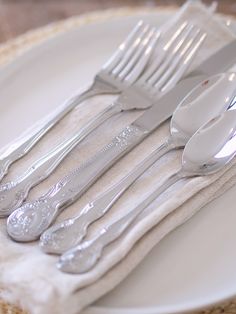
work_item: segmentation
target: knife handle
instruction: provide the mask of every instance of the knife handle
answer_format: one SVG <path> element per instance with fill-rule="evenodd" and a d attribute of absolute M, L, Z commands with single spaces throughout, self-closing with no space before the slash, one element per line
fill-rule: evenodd
<path fill-rule="evenodd" d="M 63 207 L 77 199 L 78 197 L 110 167 L 122 156 L 142 140 L 146 134 L 146 132 L 133 124 L 131 124 L 124 129 L 109 143 L 100 151 L 96 154 L 90 159 L 68 175 L 52 187 L 46 197 L 52 199 L 54 204 L 56 203 L 58 207 Z"/>
<path fill-rule="evenodd" d="M 121 131 L 117 136 L 100 151 L 96 154 L 90 159 L 68 175 L 51 188 L 46 197 L 52 199 L 54 204 L 58 207 L 63 208 L 69 203 L 67 202 L 72 203 L 74 201 L 111 166 L 120 158 L 127 152 L 129 151 L 136 145 L 146 136 L 146 132 L 142 129 L 134 124 L 131 124 Z"/>
<path fill-rule="evenodd" d="M 93 183 L 110 167 L 120 158 L 129 151 L 147 136 L 148 132 L 133 123 L 124 129 L 107 145 L 90 159 L 78 168 L 71 172 L 65 177 L 53 186 L 51 188 L 47 193 L 35 201 L 24 204 L 22 207 L 17 209 L 10 217 L 8 223 L 16 226 L 19 225 L 17 217 L 19 217 L 22 222 L 23 217 L 25 222 L 24 229 L 17 235 L 10 235 L 15 238 L 19 237 L 21 241 L 29 241 L 33 237 L 34 239 L 40 236 L 42 232 L 46 230 L 56 218 L 60 211 L 72 203 Z M 34 217 L 34 219 L 27 219 L 27 217 Z M 37 233 L 34 227 L 37 225 Z M 15 230 L 18 228 L 12 228 Z"/>

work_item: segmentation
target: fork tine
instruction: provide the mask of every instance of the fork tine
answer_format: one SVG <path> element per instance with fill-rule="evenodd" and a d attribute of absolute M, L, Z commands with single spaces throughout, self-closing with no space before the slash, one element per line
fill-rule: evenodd
<path fill-rule="evenodd" d="M 149 33 L 150 26 L 149 25 L 145 25 L 145 26 L 141 31 L 139 35 L 130 47 L 127 49 L 126 50 L 122 57 L 122 58 L 118 64 L 113 68 L 112 73 L 115 76 L 117 76 L 127 64 L 133 56 L 136 50 L 141 44 L 142 42 L 146 40 L 146 34 Z"/>
<path fill-rule="evenodd" d="M 157 83 L 157 82 L 168 67 L 172 61 L 175 56 L 181 48 L 185 42 L 191 32 L 193 28 L 193 25 L 190 25 L 181 37 L 177 42 L 174 48 L 166 58 L 162 64 L 160 66 L 149 79 L 148 82 L 151 85 L 156 85 Z"/>
<path fill-rule="evenodd" d="M 148 35 L 146 37 L 139 46 L 138 48 L 131 59 L 128 63 L 123 69 L 120 73 L 119 76 L 120 79 L 125 79 L 125 78 L 130 72 L 133 68 L 135 68 L 138 62 L 143 55 L 145 55 L 146 51 L 146 46 L 151 42 L 153 37 L 156 37 L 156 32 L 155 28 L 152 28 Z"/>
<path fill-rule="evenodd" d="M 195 39 L 199 33 L 201 29 L 197 29 L 197 30 L 192 28 L 191 30 L 185 38 L 180 47 L 180 49 L 176 50 L 168 61 L 168 63 L 164 70 L 166 70 L 162 76 L 159 75 L 158 79 L 155 84 L 155 87 L 161 89 L 162 86 L 166 83 L 177 67 L 180 62 L 181 58 L 192 44 Z"/>
<path fill-rule="evenodd" d="M 163 88 L 166 83 L 170 80 L 171 76 L 173 76 L 177 70 L 179 65 L 180 65 L 185 55 L 188 51 L 198 36 L 200 32 L 200 29 L 196 29 L 198 30 L 195 30 L 191 38 L 190 39 L 182 49 L 173 59 L 171 64 L 165 73 L 160 79 L 156 85 L 154 86 L 160 89 L 162 91 Z"/>
<path fill-rule="evenodd" d="M 134 42 L 139 35 L 140 32 L 145 26 L 144 22 L 142 21 L 143 20 L 139 21 L 129 34 L 125 40 L 120 44 L 118 48 L 103 66 L 102 69 L 103 69 L 109 72 L 110 71 L 116 66 L 124 54 L 127 48 L 128 47 Z"/>
<path fill-rule="evenodd" d="M 149 80 L 152 75 L 156 72 L 160 65 L 162 63 L 166 56 L 167 51 L 172 48 L 172 46 L 178 43 L 178 39 L 182 36 L 182 34 L 187 27 L 189 23 L 185 22 L 180 25 L 180 26 L 167 42 L 163 48 L 164 52 L 163 51 L 158 53 L 158 55 L 154 62 L 151 62 L 151 64 L 145 72 L 146 73 L 143 73 L 140 79 L 140 82 L 144 82 Z"/>
<path fill-rule="evenodd" d="M 149 44 L 145 51 L 145 52 L 139 60 L 136 65 L 130 72 L 126 77 L 125 80 L 133 83 L 134 82 L 136 81 L 141 74 L 143 70 L 145 65 L 147 64 L 147 60 L 149 59 L 150 55 L 153 51 L 156 45 L 158 40 L 160 39 L 160 35 L 161 35 L 160 31 L 156 31 L 155 34 Z"/>
<path fill-rule="evenodd" d="M 187 55 L 184 59 L 184 60 L 183 64 L 179 67 L 175 73 L 166 83 L 161 89 L 162 92 L 167 92 L 170 88 L 176 84 L 186 71 L 190 64 L 190 62 L 193 58 L 203 43 L 207 35 L 206 33 L 203 33 L 197 41 L 195 45 L 189 50 L 188 49 Z"/>
<path fill-rule="evenodd" d="M 176 41 L 177 38 L 178 40 L 178 38 L 186 28 L 188 26 L 188 22 L 186 21 L 184 22 L 183 22 L 177 30 L 172 36 L 168 42 L 167 42 L 163 48 L 164 51 L 168 51 L 171 47 Z"/>

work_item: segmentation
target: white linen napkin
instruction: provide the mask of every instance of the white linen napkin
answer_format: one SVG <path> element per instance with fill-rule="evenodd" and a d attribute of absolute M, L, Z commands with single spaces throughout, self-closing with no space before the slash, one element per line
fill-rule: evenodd
<path fill-rule="evenodd" d="M 106 249 L 104 256 L 93 270 L 83 275 L 72 275 L 62 273 L 55 268 L 57 257 L 43 254 L 40 250 L 37 242 L 28 244 L 15 243 L 8 238 L 5 225 L 6 220 L 0 220 L 0 298 L 20 306 L 31 314 L 60 314 L 64 313 L 73 314 L 77 313 L 113 288 L 134 269 L 134 268 L 163 237 L 177 226 L 187 220 L 203 206 L 212 199 L 234 184 L 236 177 L 236 166 L 234 162 L 225 169 L 219 173 L 210 177 L 198 178 L 181 182 L 164 194 L 148 207 L 138 218 L 126 234 L 126 241 L 123 243 L 121 238 Z M 77 167 L 107 143 L 124 127 L 135 119 L 141 113 L 133 112 L 120 115 L 111 119 L 89 137 L 70 154 L 50 177 L 32 190 L 28 199 L 33 199 L 47 191 L 49 187 L 63 177 L 69 170 Z M 62 213 L 58 221 L 74 215 L 88 202 L 120 179 L 165 140 L 168 135 L 169 124 L 165 123 L 156 131 L 127 155 L 123 158 L 103 176 L 76 202 Z M 168 154 L 164 157 L 143 175 L 125 194 L 105 217 L 93 225 L 89 230 L 88 240 L 98 231 L 102 224 L 107 223 L 132 208 L 146 196 L 169 175 L 176 171 L 180 165 L 180 150 Z M 77 130 L 99 111 L 107 105 L 103 97 L 98 97 L 81 105 L 66 117 L 24 158 L 15 164 L 5 182 L 23 172 L 36 159 L 69 135 Z M 196 60 L 195 65 L 233 39 L 233 35 L 225 25 L 215 17 L 210 9 L 205 7 L 201 2 L 193 1 L 183 6 L 166 28 L 172 29 L 185 20 L 189 20 L 198 25 L 208 33 L 207 39 Z M 97 136 L 98 132 L 103 136 Z"/>

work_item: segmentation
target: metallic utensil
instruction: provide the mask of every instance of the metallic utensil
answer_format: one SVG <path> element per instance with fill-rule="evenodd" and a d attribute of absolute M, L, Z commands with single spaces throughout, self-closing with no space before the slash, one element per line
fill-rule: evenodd
<path fill-rule="evenodd" d="M 155 104 L 131 124 L 129 125 L 107 145 L 84 164 L 70 173 L 56 184 L 44 195 L 37 200 L 26 204 L 20 208 L 11 223 L 19 228 L 18 220 L 24 226 L 20 228 L 26 233 L 28 229 L 36 230 L 35 237 L 48 228 L 58 214 L 65 208 L 72 203 L 103 173 L 120 158 L 139 143 L 162 123 L 169 118 L 185 95 L 195 86 L 211 74 L 215 74 L 228 68 L 236 61 L 236 40 L 235 40 L 208 59 L 196 69 L 193 76 L 191 75 L 177 84 L 175 88 L 172 89 L 166 94 Z M 208 74 L 203 70 L 208 69 Z M 35 227 L 40 225 L 40 229 Z M 33 231 L 30 236 L 34 235 Z M 18 236 L 20 237 L 19 231 Z"/>
<path fill-rule="evenodd" d="M 86 234 L 88 226 L 96 220 L 102 217 L 134 182 L 152 165 L 163 155 L 170 150 L 184 147 L 193 134 L 203 125 L 211 119 L 217 116 L 226 110 L 232 110 L 233 106 L 236 108 L 235 93 L 236 95 L 236 73 L 225 73 L 212 76 L 202 82 L 191 91 L 178 106 L 173 114 L 170 124 L 170 135 L 168 139 L 151 154 L 131 171 L 126 176 L 96 199 L 88 203 L 80 212 L 76 217 L 67 219 L 51 227 L 43 233 L 40 239 L 40 245 L 44 252 L 56 254 L 61 254 L 71 248 L 79 244 Z M 9 235 L 14 238 L 11 228 L 10 220 L 9 218 L 8 229 Z M 25 239 L 32 240 L 27 232 Z M 16 233 L 16 240 L 22 240 L 18 238 Z M 24 237 L 23 232 L 20 235 Z"/>
<path fill-rule="evenodd" d="M 200 47 L 206 36 L 197 28 L 191 25 L 187 25 L 185 32 L 180 31 L 178 36 L 169 49 L 169 54 L 164 53 L 161 63 L 159 58 L 153 62 L 141 77 L 136 84 L 121 95 L 118 100 L 96 118 L 90 122 L 82 129 L 73 136 L 64 141 L 44 156 L 34 162 L 34 164 L 23 174 L 14 180 L 5 184 L 0 186 L 0 216 L 8 215 L 22 204 L 28 193 L 31 188 L 36 185 L 49 176 L 71 150 L 76 146 L 95 128 L 115 113 L 136 108 L 141 109 L 145 109 L 149 107 L 158 99 L 159 99 L 163 89 L 170 87 L 169 76 L 172 83 L 181 76 L 185 72 L 193 57 Z"/>
<path fill-rule="evenodd" d="M 213 174 L 222 169 L 232 160 L 236 153 L 236 110 L 230 110 L 211 120 L 196 132 L 186 145 L 182 157 L 182 166 L 177 172 L 167 178 L 165 182 L 151 193 L 148 197 L 122 217 L 103 227 L 98 234 L 93 239 L 84 242 L 62 255 L 57 265 L 59 269 L 66 272 L 73 273 L 83 273 L 89 271 L 97 262 L 101 256 L 104 248 L 122 235 L 135 220 L 142 211 L 159 196 L 171 186 L 183 178 L 187 179 L 198 176 L 204 176 Z M 160 220 L 169 213 L 161 214 Z"/>
<path fill-rule="evenodd" d="M 142 21 L 140 21 L 134 28 L 123 42 L 95 76 L 92 84 L 83 92 L 81 92 L 68 100 L 60 108 L 38 123 L 34 130 L 32 130 L 26 134 L 21 136 L 0 153 L 0 181 L 7 172 L 10 165 L 20 158 L 27 154 L 36 143 L 57 123 L 69 112 L 80 103 L 91 97 L 104 94 L 119 94 L 129 86 L 136 81 L 148 63 L 150 56 L 160 35 L 159 31 Z M 181 25 L 182 29 L 186 27 L 186 22 Z"/>

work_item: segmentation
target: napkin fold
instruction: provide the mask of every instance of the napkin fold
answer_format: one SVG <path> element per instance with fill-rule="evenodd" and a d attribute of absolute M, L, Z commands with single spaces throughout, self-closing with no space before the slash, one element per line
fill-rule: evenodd
<path fill-rule="evenodd" d="M 188 219 L 207 203 L 220 195 L 234 184 L 236 179 L 236 165 L 234 161 L 220 172 L 212 176 L 195 178 L 181 181 L 164 193 L 143 212 L 121 238 L 105 249 L 104 255 L 94 269 L 87 273 L 80 275 L 63 274 L 55 268 L 57 257 L 43 254 L 40 250 L 37 242 L 28 244 L 15 243 L 8 238 L 5 225 L 6 220 L 0 220 L 0 298 L 11 303 L 16 304 L 25 309 L 31 314 L 60 314 L 64 313 L 73 314 L 78 313 L 120 283 L 143 259 L 148 253 L 165 235 Z M 124 195 L 102 219 L 93 224 L 89 230 L 88 239 L 94 236 L 103 225 L 112 221 L 126 212 L 141 201 L 170 175 L 179 169 L 180 165 L 181 151 L 173 151 L 166 155 L 146 172 Z M 107 143 L 124 127 L 135 119 L 140 113 L 136 112 L 124 113 L 109 120 L 71 152 L 51 176 L 32 190 L 28 199 L 34 199 L 47 191 L 49 187 L 60 179 L 70 170 L 77 167 Z M 97 97 L 82 104 L 65 117 L 58 125 L 53 128 L 28 155 L 14 165 L 5 181 L 6 182 L 25 171 L 34 161 L 65 138 L 72 134 L 109 103 L 112 98 L 108 97 Z M 123 177 L 167 138 L 169 134 L 169 123 L 167 122 L 117 163 L 103 176 L 76 202 L 62 213 L 58 221 L 77 214 L 87 202 L 93 199 Z M 234 36 L 219 18 L 213 14 L 211 8 L 207 8 L 201 2 L 193 1 L 185 4 L 164 27 L 163 31 L 167 34 L 172 31 L 183 21 L 188 20 L 197 25 L 207 32 L 208 36 L 192 67 L 232 40 Z"/>

